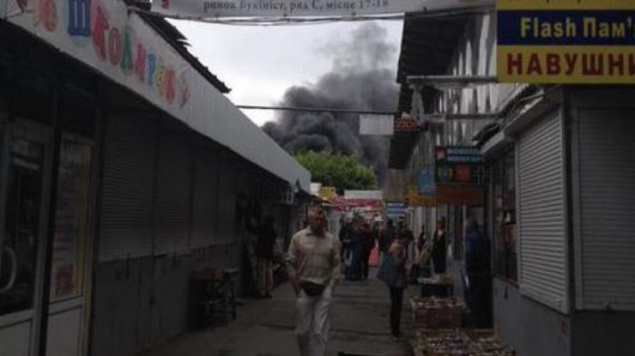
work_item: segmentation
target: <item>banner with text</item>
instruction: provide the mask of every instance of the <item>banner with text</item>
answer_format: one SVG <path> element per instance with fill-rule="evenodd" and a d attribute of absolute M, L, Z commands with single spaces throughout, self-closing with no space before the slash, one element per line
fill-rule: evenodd
<path fill-rule="evenodd" d="M 551 83 L 574 84 L 635 84 L 635 0 L 498 0 L 498 82 Z"/>
<path fill-rule="evenodd" d="M 153 0 L 152 11 L 171 16 L 206 19 L 224 17 L 294 17 L 355 16 L 394 14 L 407 12 L 434 11 L 446 11 L 495 5 L 495 0 Z"/>

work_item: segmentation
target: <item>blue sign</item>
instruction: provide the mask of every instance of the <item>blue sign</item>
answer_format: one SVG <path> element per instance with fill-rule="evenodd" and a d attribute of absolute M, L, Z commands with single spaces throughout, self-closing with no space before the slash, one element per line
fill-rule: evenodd
<path fill-rule="evenodd" d="M 425 165 L 418 173 L 417 179 L 419 194 L 426 195 L 430 196 L 435 195 L 436 191 L 435 180 L 435 169 L 433 165 Z"/>
<path fill-rule="evenodd" d="M 390 217 L 400 217 L 405 215 L 405 208 L 403 203 L 387 203 L 386 206 L 386 214 Z"/>

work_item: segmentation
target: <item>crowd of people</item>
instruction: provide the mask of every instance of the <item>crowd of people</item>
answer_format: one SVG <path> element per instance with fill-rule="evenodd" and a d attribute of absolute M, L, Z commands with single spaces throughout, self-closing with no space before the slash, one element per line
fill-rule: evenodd
<path fill-rule="evenodd" d="M 339 239 L 342 247 L 341 256 L 344 268 L 344 274 L 346 279 L 352 281 L 356 281 L 369 278 L 369 261 L 371 253 L 374 248 L 378 233 L 376 226 L 372 229 L 370 223 L 360 216 L 353 218 L 347 217 L 342 220 L 339 235 Z"/>
<path fill-rule="evenodd" d="M 426 226 L 422 226 L 420 235 L 415 239 L 414 233 L 400 220 L 395 227 L 393 219 L 388 219 L 384 222 L 370 222 L 359 216 L 342 218 L 340 225 L 339 238 L 342 248 L 342 264 L 346 280 L 357 281 L 369 278 L 369 263 L 371 252 L 378 246 L 380 264 L 387 258 L 391 245 L 397 240 L 404 240 L 404 254 L 409 267 L 408 276 L 411 281 L 415 281 L 419 277 L 427 277 L 433 272 L 440 274 L 445 273 L 447 250 L 447 240 L 445 226 L 445 219 L 440 219 L 437 223 L 437 227 L 431 239 L 427 239 Z"/>
<path fill-rule="evenodd" d="M 298 321 L 296 334 L 301 356 L 325 356 L 330 323 L 329 311 L 333 298 L 333 289 L 339 284 L 342 274 L 346 280 L 357 281 L 369 278 L 370 270 L 369 264 L 371 252 L 377 247 L 379 253 L 377 278 L 384 282 L 388 288 L 391 302 L 390 315 L 390 329 L 394 337 L 401 337 L 401 316 L 405 289 L 419 278 L 445 273 L 447 260 L 447 235 L 445 218 L 438 219 L 434 233 L 429 239 L 426 233 L 426 226 L 422 226 L 420 235 L 416 239 L 413 233 L 401 220 L 395 225 L 391 218 L 382 223 L 366 221 L 362 216 L 347 217 L 342 220 L 339 235 L 335 237 L 327 231 L 326 216 L 321 207 L 312 207 L 309 211 L 306 227 L 295 234 L 291 240 L 285 257 L 291 284 L 297 297 L 296 302 Z M 488 276 L 488 241 L 480 232 L 475 220 L 470 219 L 466 223 L 467 238 L 466 265 L 471 292 L 467 299 L 468 305 L 477 310 L 476 321 L 488 319 L 488 312 L 479 307 L 485 302 L 487 292 L 486 283 Z M 273 218 L 267 216 L 261 221 L 252 220 L 247 230 L 254 236 L 253 253 L 258 291 L 261 297 L 270 298 L 273 287 L 271 267 L 276 234 Z"/>

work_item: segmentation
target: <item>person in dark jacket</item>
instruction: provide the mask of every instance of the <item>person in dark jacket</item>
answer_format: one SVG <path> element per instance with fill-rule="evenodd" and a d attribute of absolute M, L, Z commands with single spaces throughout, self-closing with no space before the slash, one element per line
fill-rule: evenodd
<path fill-rule="evenodd" d="M 369 275 L 369 262 L 371 251 L 373 250 L 375 243 L 375 238 L 369 224 L 364 222 L 360 231 L 360 235 L 362 248 L 361 264 L 362 268 L 362 278 L 367 279 Z"/>
<path fill-rule="evenodd" d="M 445 218 L 440 218 L 437 224 L 437 228 L 433 235 L 431 256 L 434 268 L 434 272 L 437 274 L 441 274 L 445 273 L 446 269 L 447 257 L 447 234 L 445 226 Z"/>
<path fill-rule="evenodd" d="M 339 238 L 341 245 L 341 255 L 342 263 L 344 270 L 344 275 L 348 280 L 351 273 L 353 249 L 353 242 L 355 233 L 353 223 L 350 217 L 346 217 L 343 221 L 339 234 Z"/>
<path fill-rule="evenodd" d="M 348 266 L 346 275 L 346 279 L 352 281 L 359 281 L 362 277 L 362 257 L 363 251 L 362 228 L 362 218 L 356 217 L 353 222 L 350 236 L 347 261 L 349 265 Z"/>
<path fill-rule="evenodd" d="M 490 266 L 490 243 L 488 238 L 481 233 L 475 219 L 468 219 L 466 223 L 466 269 L 468 280 L 467 296 L 466 300 L 471 312 L 473 318 L 474 326 L 478 328 L 486 328 L 491 327 L 492 323 L 491 298 L 492 289 L 491 285 Z"/>
<path fill-rule="evenodd" d="M 402 336 L 400 325 L 403 302 L 404 291 L 408 284 L 406 267 L 407 255 L 407 250 L 409 242 L 407 235 L 401 234 L 398 238 L 394 239 L 386 254 L 386 259 L 380 268 L 377 277 L 383 281 L 389 289 L 391 301 L 390 324 L 391 332 L 393 336 L 398 338 Z"/>
<path fill-rule="evenodd" d="M 260 296 L 264 298 L 271 298 L 273 289 L 273 266 L 274 248 L 277 236 L 277 233 L 274 227 L 274 218 L 268 215 L 264 220 L 263 224 L 257 228 L 256 256 L 257 258 L 257 287 Z"/>
<path fill-rule="evenodd" d="M 380 233 L 378 241 L 378 245 L 380 253 L 380 261 L 383 261 L 386 257 L 388 250 L 392 243 L 395 238 L 396 233 L 393 220 L 392 219 L 388 219 L 384 228 Z"/>

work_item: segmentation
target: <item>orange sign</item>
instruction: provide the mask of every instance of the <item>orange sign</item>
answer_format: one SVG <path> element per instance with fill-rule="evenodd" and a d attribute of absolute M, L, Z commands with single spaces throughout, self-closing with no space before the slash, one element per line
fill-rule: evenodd
<path fill-rule="evenodd" d="M 410 189 L 408 194 L 409 206 L 436 207 L 436 200 L 434 196 L 428 196 L 422 195 L 415 189 Z"/>
<path fill-rule="evenodd" d="M 446 185 L 437 185 L 436 200 L 437 204 L 450 205 L 460 205 L 464 204 L 469 205 L 483 205 L 485 202 L 485 193 L 484 189 L 479 187 Z"/>
<path fill-rule="evenodd" d="M 421 127 L 418 121 L 411 117 L 403 117 L 399 118 L 396 118 L 394 124 L 394 132 L 417 132 L 421 131 Z"/>

